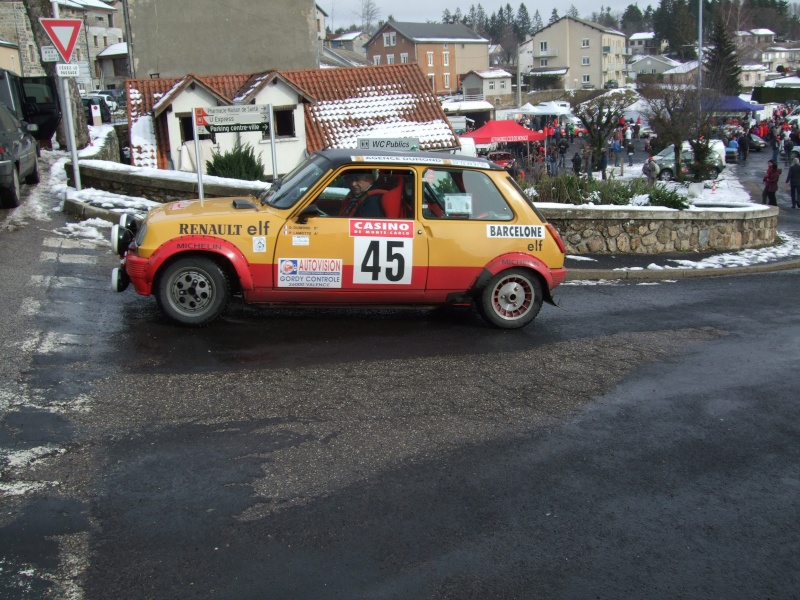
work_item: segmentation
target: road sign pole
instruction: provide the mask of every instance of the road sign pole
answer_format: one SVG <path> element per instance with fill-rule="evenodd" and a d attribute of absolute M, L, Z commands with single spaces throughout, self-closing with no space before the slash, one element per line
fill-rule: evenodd
<path fill-rule="evenodd" d="M 66 126 L 65 137 L 70 151 L 73 168 L 73 176 L 75 188 L 78 192 L 82 189 L 76 144 L 75 130 L 72 109 L 72 105 L 69 92 L 69 82 L 67 78 L 62 77 L 61 87 L 62 91 L 61 96 L 62 112 L 66 117 Z M 59 6 L 58 2 L 54 0 L 51 4 L 54 18 L 59 18 Z"/>
<path fill-rule="evenodd" d="M 201 202 L 201 206 L 203 206 L 204 195 L 203 178 L 200 150 L 199 136 L 197 126 L 196 108 L 192 110 L 192 114 L 195 154 L 195 160 L 198 183 L 198 195 Z"/>
<path fill-rule="evenodd" d="M 274 124 L 275 126 L 274 117 L 273 106 L 270 102 L 269 107 L 269 118 L 270 140 L 272 159 L 272 166 L 273 182 L 278 180 L 277 161 L 275 143 Z"/>

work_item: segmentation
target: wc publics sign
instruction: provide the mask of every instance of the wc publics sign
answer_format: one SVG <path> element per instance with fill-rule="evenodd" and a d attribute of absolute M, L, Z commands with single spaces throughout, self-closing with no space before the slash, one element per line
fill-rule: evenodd
<path fill-rule="evenodd" d="M 196 129 L 198 133 L 210 134 L 223 133 L 252 132 L 256 131 L 269 132 L 269 105 L 236 105 L 210 108 L 199 107 L 194 109 Z"/>
<path fill-rule="evenodd" d="M 419 138 L 357 138 L 358 150 L 375 150 L 398 151 L 410 151 L 419 149 Z"/>

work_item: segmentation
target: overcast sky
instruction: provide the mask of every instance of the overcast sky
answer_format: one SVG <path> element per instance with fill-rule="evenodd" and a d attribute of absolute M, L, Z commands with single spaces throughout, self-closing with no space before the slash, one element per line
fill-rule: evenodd
<path fill-rule="evenodd" d="M 637 3 L 643 11 L 649 4 L 657 9 L 659 3 L 657 0 L 638 2 L 634 0 L 614 0 L 607 2 L 599 2 L 591 0 L 568 0 L 544 4 L 533 0 L 482 0 L 478 1 L 466 0 L 374 0 L 379 10 L 379 20 L 386 20 L 391 14 L 397 21 L 425 22 L 429 20 L 440 21 L 444 10 L 454 11 L 459 6 L 463 12 L 468 12 L 470 6 L 481 4 L 487 16 L 497 11 L 500 6 L 511 5 L 515 12 L 523 2 L 531 16 L 538 10 L 544 23 L 548 21 L 554 7 L 558 8 L 558 14 L 562 17 L 571 4 L 575 5 L 581 17 L 588 17 L 593 12 L 599 12 L 601 5 L 611 7 L 612 12 L 621 13 L 629 4 Z M 333 30 L 355 23 L 360 25 L 362 0 L 317 0 L 317 4 L 328 13 L 328 25 Z"/>

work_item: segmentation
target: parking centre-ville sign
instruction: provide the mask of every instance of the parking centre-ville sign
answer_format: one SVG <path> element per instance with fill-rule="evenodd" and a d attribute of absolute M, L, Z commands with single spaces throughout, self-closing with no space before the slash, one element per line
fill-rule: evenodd
<path fill-rule="evenodd" d="M 206 108 L 202 107 L 195 108 L 195 123 L 198 133 L 206 134 L 254 132 L 269 132 L 270 114 L 270 105 L 234 105 L 233 106 L 211 107 Z"/>

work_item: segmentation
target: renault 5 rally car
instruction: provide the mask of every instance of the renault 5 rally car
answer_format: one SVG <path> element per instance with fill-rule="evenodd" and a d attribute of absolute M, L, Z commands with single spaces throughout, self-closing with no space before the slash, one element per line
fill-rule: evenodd
<path fill-rule="evenodd" d="M 154 295 L 164 313 L 183 325 L 206 325 L 221 315 L 233 294 L 246 302 L 293 305 L 476 305 L 483 318 L 499 328 L 519 328 L 534 320 L 544 302 L 554 303 L 550 292 L 565 279 L 565 248 L 555 228 L 547 222 L 506 171 L 488 160 L 435 153 L 328 150 L 314 153 L 258 197 L 240 197 L 172 202 L 152 209 L 141 224 L 125 214 L 111 232 L 112 247 L 123 259 L 112 275 L 112 289 L 122 292 L 131 284 L 139 295 Z"/>

